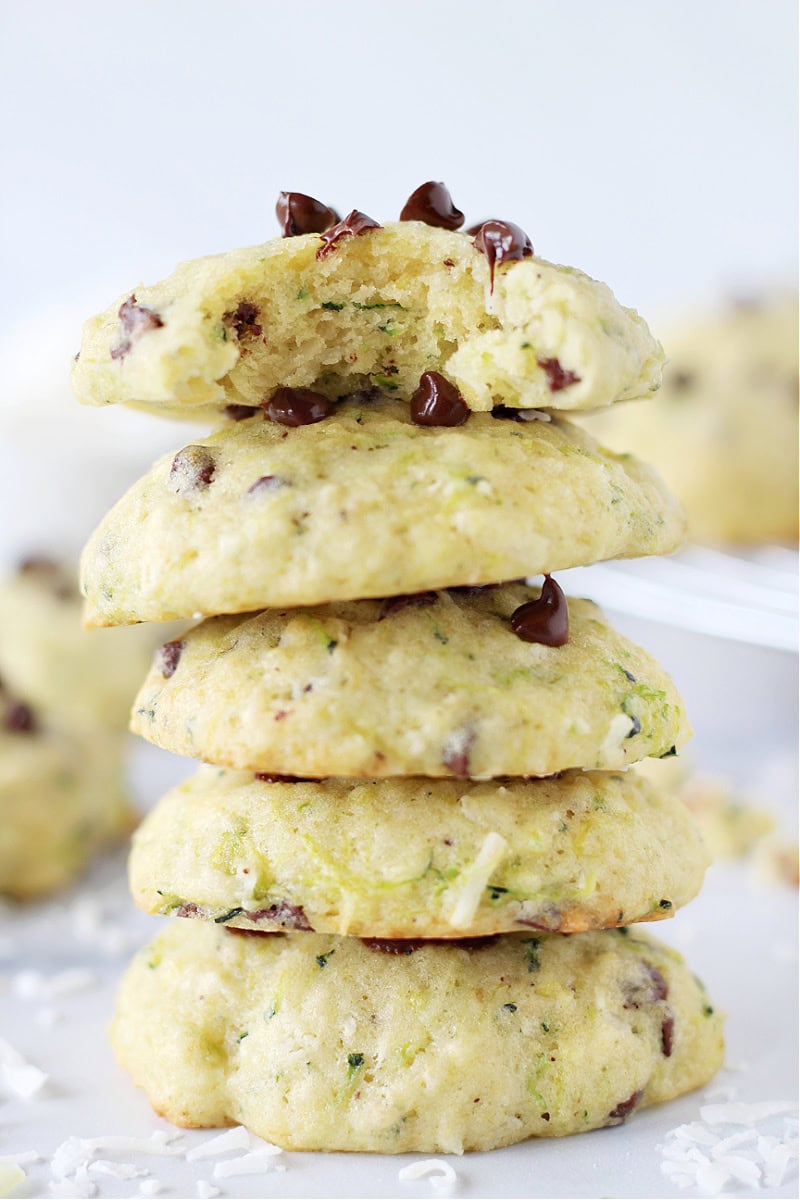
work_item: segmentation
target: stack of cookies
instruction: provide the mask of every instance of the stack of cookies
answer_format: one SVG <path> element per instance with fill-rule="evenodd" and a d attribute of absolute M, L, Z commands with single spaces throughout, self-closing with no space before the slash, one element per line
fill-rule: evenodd
<path fill-rule="evenodd" d="M 634 459 L 606 452 L 562 414 L 644 396 L 658 387 L 662 354 L 644 323 L 602 284 L 536 257 L 524 231 L 508 221 L 488 220 L 466 233 L 444 185 L 427 183 L 410 196 L 399 221 L 383 226 L 356 209 L 344 219 L 311 197 L 284 192 L 277 204 L 283 239 L 182 266 L 162 285 L 136 289 L 88 324 L 74 377 L 80 399 L 225 418 L 215 433 L 160 461 L 110 512 L 85 549 L 82 582 L 90 625 L 209 617 L 161 649 L 134 705 L 133 729 L 162 747 L 212 763 L 162 799 L 136 836 L 131 863 L 132 892 L 145 911 L 179 917 L 135 960 L 123 983 L 112 1037 L 119 1058 L 159 1111 L 182 1126 L 240 1123 L 287 1148 L 330 1150 L 458 1152 L 621 1123 L 636 1109 L 701 1085 L 719 1067 L 721 1026 L 700 985 L 673 952 L 629 930 L 631 923 L 668 917 L 700 889 L 707 856 L 688 812 L 624 768 L 644 757 L 673 755 L 689 735 L 679 695 L 656 662 L 611 629 L 591 602 L 566 599 L 551 572 L 605 558 L 670 552 L 681 540 L 684 519 L 656 477 Z"/>

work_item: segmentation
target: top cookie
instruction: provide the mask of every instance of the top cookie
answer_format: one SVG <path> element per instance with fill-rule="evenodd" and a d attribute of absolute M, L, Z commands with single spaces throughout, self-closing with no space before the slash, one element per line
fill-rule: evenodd
<path fill-rule="evenodd" d="M 89 404 L 131 403 L 196 416 L 231 405 L 263 406 L 278 386 L 309 387 L 332 399 L 366 388 L 409 395 L 425 371 L 440 371 L 458 388 L 468 408 L 486 411 L 498 404 L 524 408 L 591 409 L 647 395 L 659 387 L 663 352 L 639 314 L 618 304 L 609 288 L 572 268 L 556 266 L 528 252 L 528 240 L 518 227 L 491 221 L 522 236 L 526 257 L 490 255 L 478 248 L 482 238 L 410 220 L 379 226 L 357 212 L 345 221 L 343 235 L 308 233 L 181 264 L 165 282 L 131 289 L 86 324 L 72 379 L 78 399 Z"/>

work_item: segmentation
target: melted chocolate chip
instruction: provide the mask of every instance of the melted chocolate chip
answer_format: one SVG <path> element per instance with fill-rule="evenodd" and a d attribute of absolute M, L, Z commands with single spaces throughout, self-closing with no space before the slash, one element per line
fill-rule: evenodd
<path fill-rule="evenodd" d="M 261 408 L 235 404 L 231 404 L 224 407 L 223 412 L 224 416 L 228 419 L 237 422 L 248 419 L 263 411 Z"/>
<path fill-rule="evenodd" d="M 230 934 L 242 937 L 256 937 L 260 938 L 281 937 L 286 935 L 278 930 L 259 930 L 224 926 L 224 932 Z"/>
<path fill-rule="evenodd" d="M 431 226 L 455 231 L 463 224 L 464 216 L 453 204 L 449 191 L 442 182 L 429 181 L 417 188 L 407 200 L 400 214 L 400 221 L 419 221 Z"/>
<path fill-rule="evenodd" d="M 490 271 L 490 289 L 493 290 L 495 268 L 507 262 L 517 261 L 533 255 L 533 248 L 527 234 L 517 225 L 511 222 L 493 219 L 482 223 L 478 228 L 468 231 L 475 233 L 473 245 L 486 256 Z"/>
<path fill-rule="evenodd" d="M 284 238 L 313 233 L 321 233 L 329 229 L 339 221 L 338 215 L 332 208 L 305 194 L 281 191 L 276 204 L 276 213 Z"/>
<path fill-rule="evenodd" d="M 247 912 L 248 918 L 253 921 L 268 920 L 283 927 L 304 931 L 313 931 L 313 926 L 309 923 L 302 906 L 295 905 L 284 899 L 260 910 Z"/>
<path fill-rule="evenodd" d="M 661 1043 L 662 1053 L 664 1057 L 671 1057 L 673 1048 L 674 1024 L 674 1017 L 671 1012 L 664 1019 L 662 1023 L 661 1036 Z"/>
<path fill-rule="evenodd" d="M 452 744 L 446 748 L 443 754 L 443 763 L 454 776 L 460 778 L 468 778 L 470 773 L 470 753 L 476 739 L 475 731 L 465 730 L 456 738 L 452 739 Z"/>
<path fill-rule="evenodd" d="M 189 902 L 180 905 L 175 911 L 175 916 L 179 918 L 202 919 L 205 915 L 202 909 L 194 903 Z"/>
<path fill-rule="evenodd" d="M 515 634 L 523 641 L 555 647 L 559 647 L 567 644 L 569 633 L 569 621 L 567 600 L 559 585 L 550 576 L 546 574 L 539 598 L 517 608 L 511 616 L 511 625 Z"/>
<path fill-rule="evenodd" d="M 258 781 L 270 783 L 316 782 L 316 780 L 312 780 L 308 778 L 282 774 L 261 772 L 256 772 L 253 777 Z"/>
<path fill-rule="evenodd" d="M 16 733 L 34 733 L 36 729 L 36 721 L 29 706 L 20 701 L 11 705 L 4 716 L 3 725 L 8 731 Z"/>
<path fill-rule="evenodd" d="M 247 494 L 251 494 L 268 491 L 278 490 L 289 485 L 281 476 L 265 475 L 256 480 L 248 489 Z"/>
<path fill-rule="evenodd" d="M 367 215 L 357 210 L 352 210 L 344 219 L 322 233 L 322 244 L 316 253 L 316 258 L 321 259 L 336 250 L 341 240 L 353 236 L 360 236 L 372 229 L 382 228 L 380 224 Z"/>
<path fill-rule="evenodd" d="M 235 310 L 229 311 L 223 314 L 223 322 L 234 330 L 239 340 L 243 340 L 247 335 L 256 337 L 262 335 L 262 326 L 256 322 L 259 314 L 259 307 L 251 302 L 241 301 Z"/>
<path fill-rule="evenodd" d="M 119 343 L 110 350 L 111 359 L 122 359 L 130 350 L 134 341 L 145 332 L 162 327 L 164 323 L 161 317 L 153 310 L 145 306 L 137 304 L 135 293 L 121 305 L 118 313 L 121 323 L 122 336 Z"/>
<path fill-rule="evenodd" d="M 625 1000 L 623 1007 L 627 1009 L 638 1009 L 645 1005 L 652 1005 L 666 1000 L 669 993 L 668 984 L 660 971 L 649 964 L 641 962 L 641 973 L 638 979 L 626 981 L 623 985 Z"/>
<path fill-rule="evenodd" d="M 619 1103 L 609 1114 L 610 1121 L 617 1123 L 622 1123 L 636 1110 L 640 1103 L 642 1098 L 644 1089 L 638 1089 L 626 1100 Z"/>
<path fill-rule="evenodd" d="M 324 396 L 309 389 L 282 387 L 275 391 L 266 406 L 267 415 L 271 421 L 290 427 L 297 427 L 320 422 L 332 414 L 334 410 L 334 403 Z"/>
<path fill-rule="evenodd" d="M 431 591 L 422 593 L 396 596 L 384 601 L 378 620 L 381 621 L 408 607 L 422 607 L 434 604 L 438 598 L 436 592 Z"/>
<path fill-rule="evenodd" d="M 175 492 L 179 495 L 206 490 L 214 478 L 216 465 L 213 456 L 206 448 L 196 445 L 190 445 L 177 453 L 170 468 L 170 482 Z"/>
<path fill-rule="evenodd" d="M 464 424 L 470 416 L 470 410 L 456 387 L 437 372 L 431 371 L 422 374 L 417 388 L 411 398 L 410 405 L 412 422 L 422 426 L 459 426 Z"/>
<path fill-rule="evenodd" d="M 538 410 L 528 409 L 521 409 L 503 405 L 497 405 L 492 408 L 491 413 L 492 418 L 499 420 L 512 420 L 518 423 L 530 424 L 539 419 L 538 416 L 530 416 Z"/>
<path fill-rule="evenodd" d="M 173 640 L 162 645 L 157 652 L 155 665 L 164 678 L 169 678 L 174 674 L 180 660 L 185 644 L 183 640 Z"/>
<path fill-rule="evenodd" d="M 458 939 L 444 939 L 440 938 L 424 939 L 398 939 L 364 938 L 359 939 L 363 945 L 372 950 L 393 955 L 409 955 L 427 946 L 439 946 L 452 947 L 469 951 L 477 951 L 493 945 L 498 939 L 498 935 L 488 935 L 483 937 L 470 937 Z"/>
<path fill-rule="evenodd" d="M 537 358 L 537 363 L 547 376 L 550 393 L 556 393 L 579 382 L 582 378 L 575 373 L 562 367 L 558 358 Z"/>

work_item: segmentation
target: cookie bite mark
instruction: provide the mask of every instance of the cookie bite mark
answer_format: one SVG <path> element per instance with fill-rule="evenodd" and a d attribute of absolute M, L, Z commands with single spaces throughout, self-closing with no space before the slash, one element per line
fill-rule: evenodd
<path fill-rule="evenodd" d="M 569 638 L 569 615 L 566 597 L 559 585 L 551 576 L 546 574 L 539 598 L 521 606 L 512 613 L 510 620 L 513 631 L 523 641 L 542 644 L 552 647 L 560 647 L 566 644 Z"/>
<path fill-rule="evenodd" d="M 334 404 L 326 397 L 309 389 L 282 387 L 275 391 L 266 405 L 267 416 L 271 421 L 290 427 L 297 427 L 320 422 L 332 414 L 334 410 Z"/>
<path fill-rule="evenodd" d="M 262 335 L 262 327 L 257 321 L 260 310 L 257 304 L 242 300 L 235 309 L 224 313 L 222 318 L 225 326 L 232 329 L 236 333 L 237 339 L 241 341 L 248 337 L 257 337 Z"/>
<path fill-rule="evenodd" d="M 131 349 L 134 342 L 145 332 L 163 327 L 164 323 L 162 318 L 153 309 L 137 304 L 135 293 L 120 306 L 118 313 L 121 324 L 121 334 L 120 341 L 110 351 L 111 358 L 116 360 L 124 358 Z"/>
<path fill-rule="evenodd" d="M 419 384 L 411 398 L 410 405 L 412 423 L 422 426 L 445 426 L 452 427 L 464 425 L 470 415 L 470 409 L 465 403 L 459 390 L 439 373 L 433 370 L 422 374 Z"/>
<path fill-rule="evenodd" d="M 173 676 L 180 660 L 185 644 L 183 640 L 173 640 L 162 645 L 157 652 L 155 665 L 165 679 Z"/>
<path fill-rule="evenodd" d="M 312 197 L 302 193 L 280 191 L 276 206 L 276 215 L 284 238 L 314 233 L 322 233 L 339 223 L 339 217 L 335 210 Z"/>
<path fill-rule="evenodd" d="M 491 219 L 467 232 L 474 235 L 473 246 L 487 257 L 490 273 L 490 291 L 493 291 L 495 268 L 507 262 L 517 261 L 533 255 L 533 246 L 528 236 L 522 228 L 514 223 L 495 219 Z"/>
<path fill-rule="evenodd" d="M 454 206 L 450 193 L 442 182 L 429 181 L 417 188 L 407 200 L 400 214 L 400 221 L 420 221 L 428 225 L 453 231 L 460 228 L 464 220 L 464 214 Z"/>
<path fill-rule="evenodd" d="M 337 250 L 342 240 L 354 236 L 360 236 L 372 229 L 379 229 L 383 227 L 372 218 L 358 210 L 352 210 L 346 217 L 331 228 L 322 233 L 322 244 L 315 254 L 318 260 L 326 257 L 331 253 Z"/>
<path fill-rule="evenodd" d="M 169 481 L 173 491 L 180 496 L 207 490 L 215 476 L 216 465 L 213 455 L 204 447 L 197 445 L 190 445 L 177 453 L 170 469 Z"/>
<path fill-rule="evenodd" d="M 537 363 L 547 376 L 550 393 L 556 393 L 581 381 L 581 377 L 574 372 L 563 368 L 558 358 L 537 358 Z"/>

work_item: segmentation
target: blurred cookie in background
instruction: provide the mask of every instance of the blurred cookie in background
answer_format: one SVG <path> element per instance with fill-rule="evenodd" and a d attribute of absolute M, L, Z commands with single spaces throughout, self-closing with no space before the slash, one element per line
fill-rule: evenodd
<path fill-rule="evenodd" d="M 618 452 L 631 452 L 656 466 L 688 511 L 691 540 L 702 543 L 750 546 L 765 543 L 795 543 L 798 536 L 798 307 L 796 295 L 784 294 L 739 301 L 720 314 L 698 317 L 666 331 L 663 339 L 668 358 L 660 393 L 650 405 L 627 404 L 586 419 L 584 424 L 601 442 Z"/>

